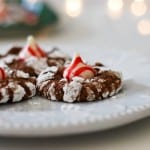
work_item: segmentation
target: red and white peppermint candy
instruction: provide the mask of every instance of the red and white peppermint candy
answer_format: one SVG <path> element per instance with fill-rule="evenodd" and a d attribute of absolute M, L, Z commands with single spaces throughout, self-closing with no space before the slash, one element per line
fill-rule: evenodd
<path fill-rule="evenodd" d="M 90 66 L 84 63 L 80 56 L 78 55 L 76 55 L 73 59 L 70 65 L 64 70 L 63 77 L 69 80 L 70 80 L 74 77 L 77 76 L 81 77 L 85 79 L 89 79 L 94 77 L 95 73 L 95 70 Z"/>
<path fill-rule="evenodd" d="M 0 67 L 0 80 L 5 79 L 7 75 L 6 74 L 5 70 L 4 69 Z"/>
<path fill-rule="evenodd" d="M 41 57 L 45 57 L 46 55 L 46 53 L 39 47 L 35 41 L 35 39 L 31 36 L 29 36 L 27 40 L 27 44 L 20 53 L 19 55 L 21 59 L 22 57 L 24 59 L 25 58 L 29 58 L 30 56 L 39 57 L 40 58 Z"/>

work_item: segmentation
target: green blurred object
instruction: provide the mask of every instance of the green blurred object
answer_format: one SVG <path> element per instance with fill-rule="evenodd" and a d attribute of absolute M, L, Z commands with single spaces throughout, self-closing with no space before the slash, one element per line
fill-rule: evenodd
<path fill-rule="evenodd" d="M 58 16 L 54 10 L 49 6 L 45 3 L 42 2 L 42 7 L 40 11 L 39 13 L 38 11 L 38 23 L 37 23 L 34 25 L 29 25 L 23 22 L 19 23 L 18 22 L 11 24 L 0 24 L 0 38 L 3 37 L 9 37 L 22 36 L 30 34 L 34 34 L 40 30 L 41 29 L 45 27 L 50 26 L 58 22 Z"/>

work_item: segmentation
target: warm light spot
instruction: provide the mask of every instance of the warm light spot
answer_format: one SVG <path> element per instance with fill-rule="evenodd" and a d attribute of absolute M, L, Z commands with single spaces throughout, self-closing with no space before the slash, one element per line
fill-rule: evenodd
<path fill-rule="evenodd" d="M 80 15 L 82 10 L 82 0 L 66 0 L 65 3 L 65 10 L 67 15 L 71 17 L 76 17 Z"/>
<path fill-rule="evenodd" d="M 114 11 L 118 11 L 122 9 L 123 7 L 123 0 L 108 0 L 108 1 L 107 5 L 109 10 Z"/>
<path fill-rule="evenodd" d="M 108 9 L 108 13 L 111 18 L 116 19 L 118 18 L 122 15 L 123 11 L 123 0 L 108 0 L 107 5 Z"/>
<path fill-rule="evenodd" d="M 144 0 L 134 0 L 134 2 L 132 2 L 131 6 L 131 10 L 132 14 L 134 14 L 136 16 L 141 16 L 145 14 L 147 10 L 147 6 Z"/>
<path fill-rule="evenodd" d="M 147 19 L 143 20 L 142 20 L 138 22 L 137 27 L 138 30 L 140 34 L 145 35 L 150 35 L 150 20 L 145 20 Z"/>

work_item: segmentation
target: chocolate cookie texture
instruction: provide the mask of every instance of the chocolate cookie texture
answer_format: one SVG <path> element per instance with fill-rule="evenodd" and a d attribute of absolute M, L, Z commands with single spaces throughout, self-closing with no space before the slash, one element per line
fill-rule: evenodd
<path fill-rule="evenodd" d="M 47 99 L 54 100 L 69 102 L 93 101 L 97 100 L 101 100 L 114 95 L 119 92 L 122 87 L 122 81 L 120 73 L 113 71 L 105 69 L 103 66 L 96 65 L 92 66 L 92 70 L 90 65 L 86 66 L 84 65 L 86 64 L 82 64 L 82 61 L 78 62 L 75 58 L 67 70 L 68 74 L 65 72 L 67 68 L 55 66 L 47 68 L 47 69 L 41 72 L 37 79 L 37 87 L 38 93 L 42 96 L 46 97 Z M 87 73 L 91 73 L 88 76 Z M 66 78 L 62 76 L 66 76 L 68 78 Z M 86 78 L 89 77 L 91 78 Z"/>
<path fill-rule="evenodd" d="M 69 60 L 70 62 L 70 57 L 65 54 L 59 49 L 53 48 L 51 51 L 46 53 L 46 57 L 39 58 L 37 57 L 32 57 L 28 58 L 23 62 L 26 64 L 23 64 L 27 67 L 31 67 L 34 71 L 35 76 L 37 76 L 44 70 L 48 67 L 51 66 L 64 66 Z"/>
<path fill-rule="evenodd" d="M 27 74 L 21 71 L 11 71 L 11 70 L 7 72 L 7 76 L 6 74 L 5 76 L 5 78 L 1 79 L 0 82 L 0 103 L 8 103 L 17 102 L 28 99 L 32 97 L 36 94 L 36 79 L 34 78 L 29 77 L 29 74 Z M 2 75 L 6 73 L 6 72 L 3 71 L 3 74 L 1 73 L 0 75 Z"/>
<path fill-rule="evenodd" d="M 31 98 L 32 97 L 36 94 L 36 77 L 44 70 L 49 66 L 63 66 L 68 59 L 70 58 L 58 49 L 55 48 L 48 52 L 43 51 L 36 42 L 32 36 L 28 36 L 27 44 L 23 47 L 14 47 L 9 50 L 6 54 L 0 55 L 0 103 L 16 102 Z"/>
<path fill-rule="evenodd" d="M 70 63 L 71 59 L 68 55 L 63 52 L 58 48 L 54 48 L 49 52 L 47 54 L 47 60 L 48 66 L 61 66 L 66 65 L 69 61 Z"/>

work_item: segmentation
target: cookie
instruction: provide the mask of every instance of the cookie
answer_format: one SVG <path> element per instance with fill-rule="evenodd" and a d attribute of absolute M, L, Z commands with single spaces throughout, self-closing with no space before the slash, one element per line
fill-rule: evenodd
<path fill-rule="evenodd" d="M 54 48 L 48 52 L 46 52 L 40 48 L 36 42 L 35 41 L 33 37 L 29 36 L 27 42 L 27 43 L 23 48 L 19 47 L 14 47 L 9 50 L 6 54 L 0 56 L 0 66 L 4 68 L 8 68 L 12 70 L 20 70 L 26 72 L 24 73 L 29 73 L 30 76 L 34 76 L 37 77 L 41 71 L 42 71 L 48 67 L 49 66 L 61 66 L 65 64 L 70 58 L 60 50 L 58 48 Z"/>
<path fill-rule="evenodd" d="M 13 47 L 9 49 L 6 54 L 2 54 L 0 55 L 0 59 L 5 58 L 8 56 L 14 55 L 12 56 L 18 56 L 22 49 L 22 47 Z"/>
<path fill-rule="evenodd" d="M 37 76 L 36 69 L 35 71 L 34 67 L 30 66 L 28 66 L 24 60 L 20 59 L 17 59 L 13 60 L 14 61 L 8 63 L 8 62 L 4 64 L 6 65 L 5 68 L 9 68 L 11 70 L 19 70 L 29 74 L 31 78 L 32 77 L 36 77 Z"/>
<path fill-rule="evenodd" d="M 84 63 L 82 59 L 78 56 L 73 59 L 71 63 L 67 68 L 55 66 L 49 67 L 45 70 L 41 72 L 37 79 L 37 86 L 38 94 L 50 100 L 54 100 L 69 102 L 77 102 L 90 101 L 101 100 L 112 96 L 119 92 L 122 87 L 122 83 L 121 74 L 115 71 L 110 70 L 105 68 L 101 63 L 96 63 L 95 65 L 91 66 Z"/>
<path fill-rule="evenodd" d="M 9 103 L 18 102 L 24 100 L 26 100 L 33 97 L 36 93 L 36 79 L 34 78 L 29 77 L 29 74 L 25 74 L 24 72 L 20 71 L 11 71 L 7 72 L 1 68 L 0 69 L 0 103 Z"/>
<path fill-rule="evenodd" d="M 61 66 L 65 65 L 72 60 L 71 59 L 66 53 L 65 53 L 58 48 L 56 47 L 54 47 L 51 51 L 47 52 L 47 60 L 48 66 Z"/>

